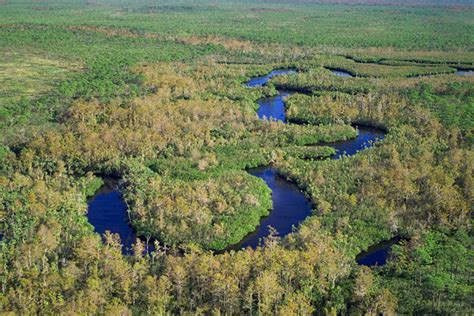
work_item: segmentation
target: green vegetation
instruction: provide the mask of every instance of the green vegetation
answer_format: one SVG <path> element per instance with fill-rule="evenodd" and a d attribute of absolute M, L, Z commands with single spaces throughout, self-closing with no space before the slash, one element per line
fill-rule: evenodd
<path fill-rule="evenodd" d="M 445 65 L 427 64 L 399 62 L 383 61 L 379 63 L 358 63 L 353 60 L 344 58 L 333 58 L 323 64 L 329 68 L 341 69 L 349 73 L 354 76 L 361 77 L 399 77 L 401 76 L 410 77 L 432 75 L 453 73 L 457 70 L 453 67 Z"/>
<path fill-rule="evenodd" d="M 57 60 L 44 58 L 40 55 L 36 55 L 28 52 L 17 51 L 1 50 L 0 63 L 0 105 L 6 106 L 8 102 L 14 102 L 27 97 L 36 96 L 46 92 L 54 83 L 65 79 L 67 71 L 76 69 L 77 65 L 66 64 L 66 62 Z"/>
<path fill-rule="evenodd" d="M 64 37 L 64 27 L 79 26 L 109 28 L 129 31 L 137 38 L 150 33 L 166 37 L 214 36 L 227 37 L 260 43 L 278 43 L 288 45 L 326 46 L 340 48 L 392 47 L 399 49 L 424 50 L 467 50 L 472 37 L 469 32 L 472 15 L 470 8 L 463 10 L 430 6 L 359 6 L 300 4 L 290 2 L 279 4 L 269 4 L 262 2 L 241 4 L 230 1 L 223 1 L 216 5 L 211 2 L 202 1 L 190 4 L 183 1 L 161 1 L 157 3 L 144 0 L 132 2 L 110 1 L 104 6 L 94 2 L 89 2 L 85 6 L 82 1 L 64 1 L 61 5 L 41 4 L 22 5 L 14 2 L 2 4 L 5 9 L 2 18 L 3 24 L 12 25 L 29 25 L 53 28 L 59 25 L 59 33 Z M 116 41 L 124 40 L 117 35 Z M 81 9 L 81 15 L 75 14 Z"/>
<path fill-rule="evenodd" d="M 457 67 L 472 69 L 474 64 L 472 41 L 473 6 L 459 1 L 457 6 L 411 1 L 408 5 L 340 4 L 321 3 L 210 1 L 189 2 L 108 0 L 104 2 L 78 1 L 0 2 L 0 257 L 0 310 L 2 314 L 282 314 L 472 314 L 472 215 L 474 156 L 473 77 L 452 74 Z M 244 170 L 270 164 L 305 192 L 315 207 L 312 214 L 284 238 L 271 233 L 257 249 L 222 251 L 253 231 L 272 206 L 271 192 L 264 182 Z M 139 236 L 130 254 L 124 254 L 117 234 L 98 235 L 87 219 L 87 199 L 103 185 L 102 176 L 120 177 L 119 187 L 128 206 L 130 223 Z M 388 132 L 384 141 L 351 157 L 331 161 L 335 149 L 323 144 L 354 138 L 358 131 L 350 124 L 364 124 L 382 128 Z M 285 100 L 288 124 L 257 118 L 257 99 L 276 94 L 276 88 L 299 91 Z M 355 258 L 360 251 L 395 236 L 403 237 L 385 266 L 370 268 L 356 265 Z M 265 74 L 275 68 L 297 68 L 297 74 L 274 77 L 266 87 L 248 88 L 244 83 L 253 76 Z M 326 68 L 345 69 L 358 77 L 337 77 Z M 153 250 L 143 244 L 155 238 Z"/>
<path fill-rule="evenodd" d="M 470 273 L 469 263 L 473 261 L 473 253 L 469 250 L 472 245 L 472 239 L 466 231 L 461 230 L 454 233 L 443 231 L 426 231 L 402 246 L 394 246 L 394 260 L 379 272 L 377 277 L 381 283 L 391 289 L 391 291 L 399 293 L 400 298 L 404 303 L 400 310 L 401 313 L 436 313 L 443 314 L 462 309 L 460 302 L 467 300 L 472 293 L 470 282 L 465 276 Z"/>
<path fill-rule="evenodd" d="M 123 177 L 128 187 L 124 190 L 126 200 L 132 211 L 133 223 L 139 234 L 157 238 L 169 245 L 197 244 L 210 249 L 221 250 L 230 245 L 237 243 L 257 226 L 261 217 L 267 215 L 272 206 L 270 190 L 262 180 L 249 175 L 244 172 L 226 172 L 220 176 L 203 180 L 185 181 L 169 180 L 165 177 L 157 177 L 152 174 L 144 176 L 143 171 L 132 170 Z M 199 170 L 203 168 L 202 159 L 198 165 Z"/>
<path fill-rule="evenodd" d="M 420 104 L 434 112 L 440 121 L 445 125 L 449 127 L 456 127 L 463 131 L 468 140 L 467 143 L 474 144 L 474 92 L 472 82 L 452 82 L 446 85 L 435 85 L 423 82 L 413 88 L 406 91 L 406 96 L 409 101 L 413 103 Z"/>

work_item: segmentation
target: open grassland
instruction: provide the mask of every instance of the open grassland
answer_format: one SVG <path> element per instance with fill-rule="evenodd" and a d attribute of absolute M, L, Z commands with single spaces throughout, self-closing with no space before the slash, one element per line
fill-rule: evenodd
<path fill-rule="evenodd" d="M 44 92 L 48 84 L 62 78 L 60 69 L 70 69 L 79 64 L 87 66 L 95 59 L 105 55 L 115 58 L 125 58 L 132 61 L 158 61 L 187 60 L 206 55 L 218 55 L 223 62 L 282 61 L 292 57 L 299 60 L 309 58 L 320 53 L 342 57 L 327 61 L 328 66 L 339 67 L 361 76 L 410 76 L 453 72 L 453 67 L 472 68 L 472 25 L 474 10 L 468 6 L 459 10 L 451 6 L 390 6 L 276 3 L 194 2 L 160 2 L 138 1 L 133 3 L 120 1 L 97 2 L 67 1 L 59 3 L 46 1 L 27 4 L 14 1 L 0 2 L 0 47 L 2 54 L 2 103 L 8 98 Z M 35 58 L 16 58 L 11 54 L 25 54 L 21 52 L 33 54 Z M 380 65 L 364 65 L 359 62 L 372 62 Z"/>
<path fill-rule="evenodd" d="M 252 41 L 258 43 L 273 42 L 291 46 L 296 45 L 323 46 L 344 48 L 388 47 L 412 50 L 467 50 L 472 43 L 472 33 L 468 31 L 472 24 L 473 11 L 469 6 L 459 10 L 443 7 L 369 6 L 365 5 L 357 6 L 283 3 L 279 4 L 264 3 L 244 4 L 228 2 L 196 2 L 189 4 L 182 2 L 157 3 L 138 1 L 133 3 L 115 2 L 96 3 L 90 2 L 84 6 L 81 1 L 66 1 L 59 4 L 45 2 L 20 5 L 10 2 L 2 4 L 2 24 L 11 25 L 25 24 L 62 26 L 64 27 L 78 25 L 132 29 L 135 33 L 153 33 L 168 36 L 220 36 Z"/>
<path fill-rule="evenodd" d="M 46 93 L 54 84 L 64 80 L 69 76 L 71 71 L 79 70 L 79 64 L 53 58 L 45 58 L 39 53 L 35 53 L 23 51 L 7 50 L 5 49 L 0 51 L 0 105 L 4 105 L 8 102 L 15 102 L 22 98 L 28 98 Z"/>

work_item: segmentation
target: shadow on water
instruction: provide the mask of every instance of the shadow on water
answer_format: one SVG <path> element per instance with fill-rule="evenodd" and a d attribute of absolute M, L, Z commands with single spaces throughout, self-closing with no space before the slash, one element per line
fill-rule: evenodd
<path fill-rule="evenodd" d="M 295 184 L 288 181 L 277 173 L 275 169 L 271 167 L 260 167 L 247 170 L 251 175 L 262 178 L 272 191 L 273 208 L 268 216 L 262 219 L 256 230 L 248 235 L 238 244 L 231 247 L 233 250 L 249 247 L 256 249 L 261 239 L 269 235 L 269 225 L 277 231 L 279 236 L 284 236 L 292 232 L 294 225 L 297 225 L 312 213 L 313 206 L 311 202 L 299 189 Z"/>
<path fill-rule="evenodd" d="M 118 188 L 118 179 L 104 178 L 104 185 L 97 191 L 95 195 L 88 200 L 88 211 L 87 216 L 89 221 L 94 227 L 96 232 L 102 235 L 107 231 L 119 234 L 122 244 L 122 251 L 126 253 L 130 252 L 132 245 L 136 239 L 136 235 L 129 223 L 127 207 Z"/>
<path fill-rule="evenodd" d="M 391 239 L 371 246 L 366 251 L 362 252 L 356 257 L 356 261 L 359 265 L 372 266 L 380 266 L 385 265 L 390 254 L 392 246 L 399 243 L 402 239 L 399 237 L 395 237 Z"/>

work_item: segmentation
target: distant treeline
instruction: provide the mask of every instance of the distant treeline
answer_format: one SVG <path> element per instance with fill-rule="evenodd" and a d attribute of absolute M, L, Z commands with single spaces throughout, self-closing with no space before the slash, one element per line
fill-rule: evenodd
<path fill-rule="evenodd" d="M 431 6 L 429 5 L 457 6 L 472 6 L 474 2 L 467 0 L 257 0 L 255 1 L 235 1 L 238 2 L 254 2 L 277 3 L 313 3 L 336 4 L 359 4 L 382 5 L 398 5 L 402 6 L 413 5 L 424 5 Z"/>
<path fill-rule="evenodd" d="M 474 5 L 472 1 L 468 0 L 199 0 L 179 1 L 165 0 L 153 1 L 147 0 L 139 1 L 117 0 L 110 0 L 106 1 L 100 1 L 102 2 L 129 5 L 154 5 L 156 6 L 162 4 L 176 6 L 185 6 L 185 4 L 192 6 L 192 4 L 211 4 L 215 5 L 219 4 L 246 3 L 246 4 L 253 3 L 276 3 L 317 4 L 350 4 L 373 5 L 383 5 L 406 6 L 467 6 L 471 7 Z M 99 4 L 99 2 L 87 0 L 85 4 Z"/>

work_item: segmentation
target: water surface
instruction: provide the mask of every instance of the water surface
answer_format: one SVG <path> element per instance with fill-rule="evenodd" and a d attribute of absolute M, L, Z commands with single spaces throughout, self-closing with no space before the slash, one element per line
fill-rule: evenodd
<path fill-rule="evenodd" d="M 458 69 L 455 73 L 455 74 L 465 76 L 472 76 L 474 75 L 474 71 L 472 70 L 462 70 Z"/>
<path fill-rule="evenodd" d="M 272 71 L 266 75 L 265 76 L 255 77 L 251 79 L 247 82 L 247 86 L 252 87 L 257 87 L 262 86 L 268 83 L 269 80 L 273 77 L 277 75 L 293 74 L 296 73 L 296 69 L 278 69 Z"/>
<path fill-rule="evenodd" d="M 359 151 L 372 147 L 374 143 L 383 139 L 386 133 L 380 129 L 364 126 L 356 126 L 358 132 L 358 136 L 354 139 L 350 139 L 345 141 L 341 141 L 332 143 L 327 143 L 324 145 L 330 146 L 336 149 L 337 153 L 330 158 L 334 159 L 339 159 L 344 156 L 351 156 L 355 154 Z"/>
<path fill-rule="evenodd" d="M 256 230 L 248 235 L 238 244 L 231 248 L 238 249 L 248 247 L 255 248 L 259 245 L 259 241 L 263 238 L 269 236 L 269 225 L 277 231 L 279 236 L 285 236 L 293 231 L 293 227 L 297 225 L 307 218 L 311 213 L 313 208 L 311 202 L 295 184 L 290 182 L 279 175 L 275 169 L 271 167 L 261 167 L 248 170 L 250 174 L 263 179 L 272 191 L 273 208 L 268 216 L 262 219 Z"/>
<path fill-rule="evenodd" d="M 136 235 L 129 223 L 127 207 L 118 188 L 118 180 L 112 179 L 104 179 L 105 183 L 88 202 L 88 211 L 87 216 L 89 221 L 94 227 L 96 232 L 102 235 L 107 231 L 119 234 L 124 252 L 130 250 L 132 245 L 136 239 Z"/>
<path fill-rule="evenodd" d="M 257 111 L 258 117 L 261 119 L 277 120 L 278 121 L 286 122 L 285 98 L 292 94 L 286 91 L 279 91 L 279 94 L 276 96 L 263 98 L 258 100 L 259 107 Z"/>
<path fill-rule="evenodd" d="M 230 249 L 238 249 L 248 247 L 256 248 L 261 243 L 261 239 L 269 235 L 269 225 L 277 231 L 278 235 L 282 237 L 292 232 L 294 227 L 298 226 L 302 222 L 312 213 L 313 206 L 310 200 L 300 191 L 296 185 L 279 176 L 276 170 L 270 166 L 247 170 L 249 173 L 264 180 L 272 191 L 273 208 L 268 216 L 262 219 L 260 224 L 255 231 L 246 236 L 240 243 L 229 248 Z M 385 133 L 381 130 L 375 128 L 360 126 L 358 129 L 358 135 L 355 139 L 327 144 L 324 145 L 333 146 L 338 152 L 330 158 L 335 159 L 339 159 L 345 155 L 350 156 L 355 154 L 359 151 L 372 146 L 377 141 L 383 139 Z M 284 102 L 285 98 L 294 92 L 283 90 L 279 90 L 277 96 L 263 98 L 258 100 L 259 107 L 257 111 L 259 119 L 273 119 L 286 123 L 286 111 Z M 280 69 L 269 74 L 269 75 L 251 79 L 247 84 L 248 87 L 252 87 L 265 85 L 273 76 L 278 75 L 291 73 L 295 71 L 288 69 Z"/>
<path fill-rule="evenodd" d="M 342 77 L 355 77 L 350 73 L 341 69 L 327 68 L 325 68 L 331 71 L 334 75 Z"/>
<path fill-rule="evenodd" d="M 380 266 L 385 265 L 390 254 L 392 245 L 400 243 L 401 237 L 395 237 L 391 239 L 371 246 L 368 249 L 368 250 L 361 253 L 356 257 L 356 261 L 359 265 L 372 266 Z"/>
<path fill-rule="evenodd" d="M 249 173 L 264 180 L 272 191 L 273 208 L 268 216 L 262 219 L 256 230 L 248 235 L 240 242 L 228 249 L 238 249 L 248 247 L 256 248 L 264 237 L 269 236 L 269 226 L 275 228 L 279 236 L 283 237 L 288 234 L 311 214 L 313 207 L 311 202 L 297 186 L 279 175 L 275 169 L 269 166 L 247 170 Z M 128 252 L 132 244 L 136 239 L 136 235 L 129 224 L 127 207 L 118 189 L 118 180 L 106 179 L 106 183 L 89 201 L 88 219 L 98 233 L 102 234 L 108 231 L 119 234 L 122 241 L 124 252 Z M 331 159 L 338 159 L 345 155 L 352 155 L 365 148 L 372 146 L 375 141 L 383 139 L 384 132 L 374 128 L 360 126 L 357 138 L 345 141 L 327 144 L 336 148 L 337 152 Z M 286 122 L 284 98 L 292 93 L 288 91 L 279 91 L 277 96 L 259 99 L 258 115 L 261 119 L 268 118 Z M 272 72 L 265 76 L 253 78 L 246 84 L 250 87 L 255 87 L 265 85 L 269 79 L 276 75 L 295 73 L 293 69 L 280 69 Z M 370 265 L 373 260 L 380 264 L 384 264 L 389 250 L 378 249 L 372 254 L 377 259 L 370 259 L 371 251 L 360 260 L 360 264 Z"/>

